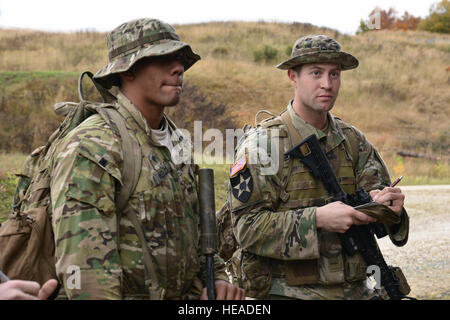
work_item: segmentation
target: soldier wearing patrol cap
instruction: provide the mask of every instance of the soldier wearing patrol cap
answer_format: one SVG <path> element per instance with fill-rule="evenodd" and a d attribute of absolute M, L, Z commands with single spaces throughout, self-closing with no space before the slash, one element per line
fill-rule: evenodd
<path fill-rule="evenodd" d="M 205 274 L 199 247 L 199 218 L 195 166 L 176 158 L 175 147 L 184 140 L 173 123 L 164 113 L 164 108 L 177 105 L 182 89 L 184 72 L 200 59 L 185 42 L 181 42 L 173 27 L 157 19 L 138 19 L 122 24 L 106 36 L 110 62 L 93 77 L 106 89 L 116 86 L 120 89 L 113 103 L 121 115 L 133 143 L 140 148 L 141 162 L 136 188 L 129 198 L 126 208 L 132 211 L 132 216 L 119 211 L 116 201 L 119 186 L 125 183 L 124 160 L 132 158 L 134 154 L 125 154 L 123 142 L 98 114 L 93 114 L 63 139 L 55 153 L 51 176 L 52 222 L 56 245 L 56 271 L 68 299 L 186 299 L 196 297 L 206 298 Z M 222 260 L 216 256 L 215 285 L 217 299 L 244 299 L 244 292 L 229 283 Z M 151 255 L 147 259 L 140 241 L 143 237 Z M 78 270 L 79 274 L 73 275 L 67 270 Z M 135 228 L 135 219 L 142 228 Z M 81 276 L 75 281 L 74 276 Z"/>
<path fill-rule="evenodd" d="M 344 191 L 349 194 L 361 187 L 370 193 L 373 200 L 390 207 L 401 218 L 399 224 L 386 224 L 387 232 L 395 245 L 400 246 L 406 244 L 409 228 L 408 217 L 403 207 L 405 197 L 399 188 L 391 188 L 388 170 L 374 147 L 358 129 L 333 116 L 330 112 L 337 98 L 341 82 L 340 72 L 358 67 L 358 60 L 350 54 L 342 51 L 338 41 L 323 35 L 310 35 L 298 39 L 293 46 L 291 57 L 278 65 L 279 69 L 285 70 L 294 89 L 294 97 L 281 115 L 266 119 L 247 131 L 238 143 L 235 153 L 235 162 L 230 171 L 230 190 L 228 204 L 231 215 L 231 225 L 239 249 L 234 252 L 231 259 L 233 276 L 249 297 L 279 299 L 369 299 L 383 294 L 366 287 L 366 273 L 367 265 L 359 253 L 349 256 L 344 253 L 337 233 L 344 233 L 350 226 L 372 223 L 375 219 L 341 202 L 333 202 L 320 180 L 316 179 L 298 158 L 284 157 L 284 153 L 312 134 L 316 135 Z M 270 174 L 267 156 L 279 165 Z"/>

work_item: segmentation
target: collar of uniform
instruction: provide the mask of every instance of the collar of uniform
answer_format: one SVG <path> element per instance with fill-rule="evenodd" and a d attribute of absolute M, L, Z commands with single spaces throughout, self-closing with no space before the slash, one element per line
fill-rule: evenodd
<path fill-rule="evenodd" d="M 120 105 L 121 104 L 127 110 L 136 122 L 141 129 L 145 131 L 148 136 L 151 137 L 151 131 L 149 126 L 142 114 L 132 101 L 127 98 L 120 90 L 117 95 L 117 99 Z"/>
<path fill-rule="evenodd" d="M 164 115 L 170 134 L 173 135 L 172 138 L 172 142 L 175 148 L 178 144 L 184 141 L 184 137 L 182 133 L 176 126 L 174 122 L 166 115 Z"/>
<path fill-rule="evenodd" d="M 334 116 L 329 112 L 327 113 L 328 121 L 328 132 L 327 134 L 304 121 L 294 110 L 292 105 L 293 99 L 288 103 L 287 109 L 290 115 L 292 122 L 293 126 L 298 130 L 301 137 L 306 138 L 313 134 L 321 141 L 325 141 L 326 145 L 326 153 L 333 149 L 345 140 L 343 133 L 337 125 Z"/>
<path fill-rule="evenodd" d="M 140 128 L 140 129 L 144 131 L 149 139 L 151 145 L 159 147 L 166 148 L 166 147 L 154 141 L 151 133 L 151 129 L 146 120 L 141 113 L 137 108 L 132 101 L 130 101 L 119 89 L 119 93 L 117 95 L 117 99 L 118 103 L 124 107 L 135 121 Z M 171 119 L 166 115 L 164 115 L 164 119 L 168 127 L 169 133 L 171 135 L 175 135 L 170 137 L 172 141 L 174 147 L 183 148 L 189 148 L 189 138 L 186 142 L 181 132 L 177 128 Z M 187 145 L 182 145 L 178 146 L 181 142 L 187 143 Z"/>
<path fill-rule="evenodd" d="M 327 152 L 333 149 L 342 143 L 345 139 L 345 137 L 342 131 L 342 130 L 337 124 L 335 117 L 329 112 L 327 113 L 329 124 L 327 139 L 326 138 L 327 143 L 326 150 Z"/>

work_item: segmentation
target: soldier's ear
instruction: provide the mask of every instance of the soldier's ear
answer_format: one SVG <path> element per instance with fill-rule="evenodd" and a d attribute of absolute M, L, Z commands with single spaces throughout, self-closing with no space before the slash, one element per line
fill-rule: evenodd
<path fill-rule="evenodd" d="M 287 72 L 288 77 L 293 87 L 295 88 L 297 87 L 298 77 L 298 72 L 293 69 L 289 69 Z"/>

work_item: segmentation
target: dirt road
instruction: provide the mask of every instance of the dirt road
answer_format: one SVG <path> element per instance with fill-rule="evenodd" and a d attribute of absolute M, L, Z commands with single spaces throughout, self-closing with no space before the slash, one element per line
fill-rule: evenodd
<path fill-rule="evenodd" d="M 406 196 L 405 207 L 410 217 L 410 230 L 408 243 L 403 247 L 395 247 L 387 237 L 378 241 L 386 261 L 389 264 L 401 267 L 410 285 L 412 290 L 410 295 L 422 299 L 450 299 L 450 185 L 441 185 L 439 186 L 411 186 L 401 187 Z"/>

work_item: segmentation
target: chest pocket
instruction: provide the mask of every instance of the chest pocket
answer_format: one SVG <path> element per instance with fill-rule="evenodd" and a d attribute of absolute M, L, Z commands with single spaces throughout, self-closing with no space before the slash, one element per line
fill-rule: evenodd
<path fill-rule="evenodd" d="M 141 179 L 145 180 L 143 184 L 139 184 L 140 189 L 138 193 L 139 199 L 139 214 L 142 221 L 147 223 L 149 228 L 152 228 L 154 224 L 166 223 L 170 221 L 160 221 L 165 214 L 169 217 L 187 218 L 196 220 L 198 215 L 198 209 L 197 186 L 195 176 L 196 166 L 184 164 L 175 165 L 161 152 L 150 150 L 143 161 L 145 167 L 142 171 L 147 171 Z"/>

